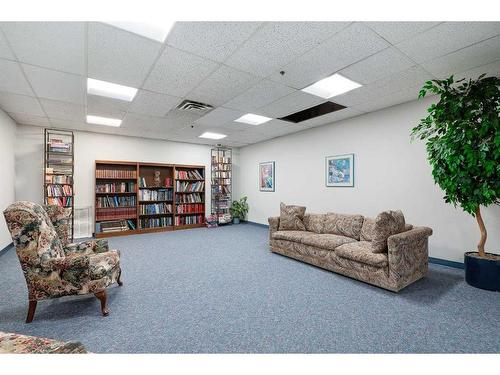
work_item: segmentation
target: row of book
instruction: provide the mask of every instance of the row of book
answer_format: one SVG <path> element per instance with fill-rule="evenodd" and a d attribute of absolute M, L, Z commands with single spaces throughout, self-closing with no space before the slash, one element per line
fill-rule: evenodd
<path fill-rule="evenodd" d="M 212 185 L 212 192 L 215 194 L 222 194 L 220 195 L 230 194 L 231 192 L 231 186 L 229 185 Z"/>
<path fill-rule="evenodd" d="M 214 172 L 227 171 L 231 171 L 231 164 L 214 164 L 212 165 L 212 169 Z"/>
<path fill-rule="evenodd" d="M 134 182 L 119 182 L 115 183 L 110 183 L 100 184 L 96 185 L 96 192 L 101 193 L 114 193 L 121 192 L 119 193 L 131 192 L 135 192 L 136 190 L 136 183 Z"/>
<path fill-rule="evenodd" d="M 231 178 L 231 171 L 217 171 L 213 173 L 213 177 L 216 178 Z"/>
<path fill-rule="evenodd" d="M 65 197 L 72 196 L 72 189 L 71 185 L 47 185 L 46 188 L 48 197 Z"/>
<path fill-rule="evenodd" d="M 189 215 L 185 216 L 175 216 L 175 226 L 189 225 L 196 224 L 203 224 L 204 222 L 204 215 Z"/>
<path fill-rule="evenodd" d="M 73 173 L 73 167 L 70 165 L 58 165 L 48 168 L 46 168 L 45 173 L 48 175 L 54 174 L 65 175 L 72 175 Z"/>
<path fill-rule="evenodd" d="M 47 200 L 47 204 L 50 205 L 54 205 L 62 207 L 71 207 L 73 202 L 72 197 L 48 197 Z"/>
<path fill-rule="evenodd" d="M 117 178 L 130 179 L 134 179 L 138 176 L 137 175 L 135 170 L 118 170 L 100 169 L 96 169 L 96 178 Z"/>
<path fill-rule="evenodd" d="M 124 231 L 131 230 L 135 230 L 136 226 L 132 220 L 114 220 L 112 221 L 96 222 L 96 233 L 104 233 Z"/>
<path fill-rule="evenodd" d="M 177 170 L 175 172 L 175 178 L 178 179 L 198 179 L 203 180 L 203 177 L 199 171 L 195 169 L 191 170 L 187 170 L 185 171 Z"/>
<path fill-rule="evenodd" d="M 228 164 L 231 163 L 231 159 L 230 157 L 218 156 L 212 156 L 212 162 L 213 164 L 222 163 Z"/>
<path fill-rule="evenodd" d="M 148 218 L 140 219 L 139 222 L 139 227 L 142 228 L 156 228 L 161 227 L 172 226 L 173 221 L 171 216 L 164 216 L 166 217 L 156 218 Z"/>
<path fill-rule="evenodd" d="M 98 208 L 96 215 L 96 221 L 109 220 L 125 219 L 126 218 L 136 217 L 137 214 L 136 207 L 128 207 L 124 208 Z"/>
<path fill-rule="evenodd" d="M 173 191 L 168 189 L 150 190 L 141 189 L 139 192 L 139 200 L 144 201 L 152 201 L 161 200 L 172 201 L 173 199 Z"/>
<path fill-rule="evenodd" d="M 231 185 L 231 179 L 229 178 L 225 179 L 216 179 L 214 182 L 214 184 L 219 185 Z"/>
<path fill-rule="evenodd" d="M 96 197 L 96 208 L 115 207 L 126 207 L 135 206 L 136 202 L 136 196 L 107 196 L 103 197 Z"/>
<path fill-rule="evenodd" d="M 183 181 L 177 181 L 176 184 L 176 191 L 179 192 L 203 192 L 204 190 L 204 185 L 205 185 L 204 181 L 191 182 Z"/>
<path fill-rule="evenodd" d="M 139 186 L 142 187 L 164 187 L 169 188 L 173 186 L 172 181 L 173 181 L 171 177 L 165 177 L 163 180 L 163 185 L 159 186 L 150 185 L 150 186 L 147 185 L 146 178 L 144 177 L 140 177 L 139 180 Z M 160 178 L 160 182 L 162 181 Z"/>
<path fill-rule="evenodd" d="M 172 206 L 171 204 L 163 203 L 159 203 L 157 204 L 144 204 L 146 205 L 141 204 L 140 207 L 140 214 L 144 215 L 149 214 L 149 215 L 154 214 L 167 214 L 172 213 Z"/>
<path fill-rule="evenodd" d="M 71 152 L 71 145 L 73 145 L 69 142 L 65 142 L 64 143 L 62 139 L 54 139 L 56 138 L 52 139 L 48 142 L 48 150 L 51 152 L 65 152 L 63 153 Z"/>
<path fill-rule="evenodd" d="M 204 212 L 204 204 L 181 204 L 176 206 L 176 213 L 195 213 Z"/>
<path fill-rule="evenodd" d="M 45 177 L 45 181 L 46 183 L 59 184 L 72 184 L 73 180 L 72 176 L 60 175 L 56 175 L 46 174 Z"/>
<path fill-rule="evenodd" d="M 176 195 L 176 203 L 202 203 L 203 201 L 201 194 L 197 193 L 194 193 L 190 194 L 186 194 Z"/>

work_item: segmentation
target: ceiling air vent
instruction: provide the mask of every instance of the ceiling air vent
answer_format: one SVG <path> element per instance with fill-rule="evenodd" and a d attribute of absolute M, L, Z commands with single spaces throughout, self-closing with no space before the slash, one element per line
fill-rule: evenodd
<path fill-rule="evenodd" d="M 213 109 L 213 106 L 206 104 L 190 100 L 184 100 L 184 101 L 180 103 L 177 107 L 177 109 L 184 111 L 192 112 L 197 113 L 204 113 L 209 111 Z"/>

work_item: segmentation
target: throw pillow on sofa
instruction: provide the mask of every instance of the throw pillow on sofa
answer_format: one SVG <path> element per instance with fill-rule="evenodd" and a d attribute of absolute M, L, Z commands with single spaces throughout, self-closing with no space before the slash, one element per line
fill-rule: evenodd
<path fill-rule="evenodd" d="M 391 236 L 403 232 L 405 229 L 405 219 L 401 209 L 396 211 L 385 211 L 379 214 L 376 218 L 372 229 L 373 231 L 371 236 L 372 246 L 372 251 L 375 253 L 382 253 L 387 251 L 387 239 Z"/>
<path fill-rule="evenodd" d="M 291 205 L 287 205 L 283 203 L 280 203 L 280 210 L 279 231 L 284 230 L 294 230 L 305 231 L 306 229 L 303 220 L 305 213 L 306 207 Z"/>
<path fill-rule="evenodd" d="M 324 223 L 326 216 L 325 214 L 305 214 L 304 217 L 303 222 L 307 231 L 309 232 L 313 232 L 319 234 L 323 233 Z"/>
<path fill-rule="evenodd" d="M 323 231 L 328 234 L 340 235 L 348 237 L 355 239 L 359 241 L 360 237 L 361 229 L 365 218 L 361 215 L 341 214 L 335 213 L 327 213 L 325 219 Z"/>

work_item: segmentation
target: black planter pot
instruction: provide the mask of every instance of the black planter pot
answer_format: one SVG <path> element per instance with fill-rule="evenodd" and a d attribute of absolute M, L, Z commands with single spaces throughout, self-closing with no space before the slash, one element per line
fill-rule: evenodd
<path fill-rule="evenodd" d="M 465 275 L 466 282 L 470 285 L 482 289 L 494 291 L 500 291 L 500 260 L 496 260 L 485 258 L 481 258 L 477 256 L 477 252 L 467 252 L 464 257 Z"/>

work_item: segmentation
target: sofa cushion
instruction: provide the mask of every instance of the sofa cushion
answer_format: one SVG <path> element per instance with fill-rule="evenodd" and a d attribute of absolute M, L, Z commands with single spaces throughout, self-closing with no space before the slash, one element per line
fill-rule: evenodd
<path fill-rule="evenodd" d="M 371 242 L 367 241 L 356 241 L 350 243 L 344 244 L 336 248 L 334 252 L 340 257 L 354 261 L 366 264 L 377 267 L 386 267 L 388 264 L 388 258 L 387 254 L 383 253 L 373 253 L 372 248 Z"/>
<path fill-rule="evenodd" d="M 303 238 L 316 235 L 316 234 L 309 232 L 303 231 L 299 231 L 286 230 L 282 231 L 277 231 L 273 233 L 272 238 L 276 240 L 285 240 L 294 242 L 301 243 Z"/>
<path fill-rule="evenodd" d="M 373 218 L 369 218 L 365 217 L 363 223 L 360 235 L 360 240 L 363 241 L 372 241 L 373 237 L 374 237 L 375 223 L 375 219 Z"/>
<path fill-rule="evenodd" d="M 291 205 L 287 205 L 281 202 L 280 206 L 280 210 L 279 231 L 288 230 L 294 230 L 305 231 L 306 229 L 304 225 L 303 220 L 305 213 L 306 207 Z"/>
<path fill-rule="evenodd" d="M 372 249 L 374 253 L 381 253 L 387 251 L 387 239 L 391 236 L 403 232 L 405 228 L 405 219 L 403 214 L 401 210 L 396 211 L 385 211 L 381 213 L 376 217 L 375 222 L 373 229 L 373 233 L 371 241 L 372 245 Z"/>
<path fill-rule="evenodd" d="M 324 233 L 345 236 L 360 240 L 360 234 L 364 219 L 362 215 L 339 214 L 337 213 L 327 213 L 324 224 Z"/>
<path fill-rule="evenodd" d="M 323 249 L 329 250 L 333 250 L 339 246 L 347 243 L 356 242 L 353 238 L 348 237 L 339 235 L 327 234 L 314 234 L 310 236 L 305 236 L 301 239 L 301 243 Z"/>
<path fill-rule="evenodd" d="M 326 215 L 324 214 L 305 214 L 304 217 L 303 222 L 307 231 L 311 232 L 318 233 L 318 234 L 323 233 L 324 223 Z"/>

